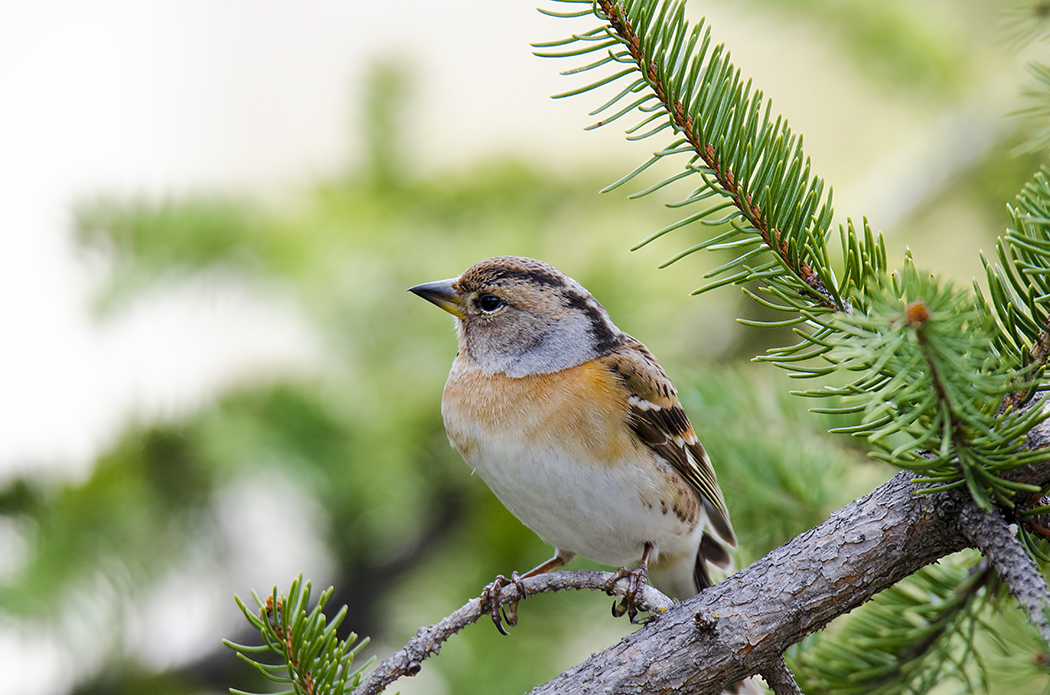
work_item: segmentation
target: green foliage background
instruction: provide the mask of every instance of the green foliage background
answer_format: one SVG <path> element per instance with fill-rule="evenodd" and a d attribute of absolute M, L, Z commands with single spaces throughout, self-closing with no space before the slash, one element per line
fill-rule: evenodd
<path fill-rule="evenodd" d="M 806 413 L 807 402 L 789 397 L 783 375 L 747 360 L 785 336 L 735 325 L 736 316 L 761 317 L 761 311 L 731 289 L 692 300 L 687 295 L 719 258 L 695 257 L 658 273 L 654 267 L 682 246 L 680 238 L 659 242 L 631 256 L 626 249 L 679 216 L 650 198 L 635 202 L 595 193 L 624 172 L 592 169 L 564 173 L 500 156 L 428 176 L 413 174 L 408 122 L 398 114 L 407 84 L 398 70 L 379 66 L 372 77 L 367 163 L 297 192 L 291 204 L 206 195 L 179 199 L 135 199 L 120 193 L 80 203 L 77 216 L 78 242 L 109 260 L 110 274 L 98 301 L 100 320 L 121 313 L 144 295 L 215 276 L 288 299 L 324 346 L 324 358 L 305 376 L 262 375 L 175 423 L 134 422 L 82 483 L 55 483 L 26 477 L 0 490 L 0 512 L 28 531 L 33 547 L 24 568 L 0 586 L 0 617 L 12 623 L 55 626 L 74 656 L 101 631 L 108 634 L 78 693 L 189 693 L 262 687 L 218 642 L 197 661 L 159 670 L 130 658 L 120 616 L 141 609 L 149 591 L 187 567 L 218 574 L 241 539 L 224 536 L 223 515 L 240 513 L 226 491 L 266 486 L 289 503 L 271 508 L 257 533 L 283 526 L 299 528 L 302 498 L 314 512 L 310 540 L 327 551 L 326 577 L 296 566 L 271 581 L 281 587 L 302 570 L 316 583 L 337 587 L 330 606 L 349 605 L 345 627 L 374 638 L 367 653 L 384 655 L 476 594 L 496 573 L 527 569 L 547 558 L 550 550 L 510 516 L 448 446 L 439 418 L 440 391 L 456 346 L 448 317 L 404 291 L 415 283 L 453 275 L 487 255 L 518 254 L 542 258 L 572 274 L 602 301 L 620 326 L 649 344 L 675 380 L 695 427 L 712 455 L 742 547 L 737 562 L 746 565 L 888 477 L 892 471 L 873 462 L 849 440 L 824 434 L 836 421 Z M 896 90 L 920 105 L 962 103 L 994 59 L 993 48 L 974 58 L 971 37 L 996 14 L 995 3 L 929 2 L 918 17 L 911 3 L 745 3 L 755 13 L 837 34 L 836 59 L 870 90 Z M 415 680 L 398 684 L 404 693 L 521 693 L 610 644 L 633 627 L 608 616 L 610 598 L 564 593 L 529 601 L 509 640 L 482 623 L 452 640 Z M 1003 156 L 1022 133 L 1010 134 L 913 209 L 889 238 L 892 260 L 909 244 L 941 269 L 962 246 L 974 265 L 960 272 L 961 285 L 977 270 L 977 248 L 990 249 L 1007 221 L 1004 207 L 1042 159 Z M 993 674 L 991 692 L 1039 692 L 1046 687 L 1045 666 L 1016 614 L 994 615 L 1019 644 L 984 647 Z M 225 597 L 233 625 L 240 616 L 231 596 L 253 587 L 201 584 Z M 266 550 L 277 557 L 286 549 L 276 542 Z"/>

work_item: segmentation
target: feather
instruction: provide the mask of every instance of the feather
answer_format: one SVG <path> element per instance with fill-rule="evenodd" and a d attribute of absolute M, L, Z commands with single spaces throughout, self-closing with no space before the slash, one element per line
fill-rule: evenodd
<path fill-rule="evenodd" d="M 693 429 L 679 401 L 673 384 L 647 348 L 640 342 L 626 334 L 620 346 L 599 359 L 612 371 L 618 375 L 628 392 L 630 426 L 642 442 L 672 465 L 697 493 L 704 506 L 713 530 L 728 545 L 735 547 L 736 541 L 722 494 L 718 486 L 716 475 L 709 458 Z"/>

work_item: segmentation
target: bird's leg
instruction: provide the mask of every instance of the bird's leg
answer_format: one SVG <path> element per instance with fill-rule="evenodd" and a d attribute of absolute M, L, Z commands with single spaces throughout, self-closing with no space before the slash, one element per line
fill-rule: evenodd
<path fill-rule="evenodd" d="M 614 617 L 620 617 L 627 613 L 630 620 L 634 624 L 638 609 L 642 606 L 643 592 L 647 579 L 648 562 L 655 545 L 646 541 L 640 562 L 631 570 L 621 567 L 616 571 L 609 583 L 609 593 L 612 594 L 612 588 L 619 579 L 627 578 L 629 582 L 627 590 L 622 600 L 618 603 L 614 602 L 612 612 Z"/>
<path fill-rule="evenodd" d="M 504 635 L 508 634 L 502 623 L 505 619 L 508 626 L 515 626 L 517 622 L 517 615 L 518 599 L 512 602 L 503 611 L 501 620 L 501 608 L 499 602 L 500 592 L 506 587 L 512 584 L 517 586 L 521 599 L 526 598 L 526 591 L 521 579 L 546 573 L 565 565 L 571 560 L 572 554 L 559 552 L 554 557 L 522 575 L 514 571 L 509 579 L 502 575 L 497 575 L 494 581 L 486 586 L 482 591 L 480 599 L 481 612 L 489 614 L 498 630 Z"/>

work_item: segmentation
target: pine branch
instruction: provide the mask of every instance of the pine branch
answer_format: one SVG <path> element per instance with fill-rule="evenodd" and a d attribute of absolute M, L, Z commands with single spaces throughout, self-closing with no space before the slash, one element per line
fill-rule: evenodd
<path fill-rule="evenodd" d="M 253 667 L 268 680 L 291 686 L 286 695 L 344 695 L 361 682 L 364 670 L 371 660 L 353 669 L 353 660 L 369 640 L 363 640 L 354 648 L 357 637 L 353 632 L 346 640 L 338 640 L 336 630 L 346 614 L 345 606 L 329 622 L 322 611 L 332 592 L 332 587 L 322 593 L 315 607 L 307 611 L 312 587 L 300 575 L 292 584 L 287 594 L 279 594 L 277 588 L 264 600 L 252 593 L 259 610 L 258 616 L 236 597 L 237 604 L 248 621 L 259 631 L 264 643 L 260 646 L 239 645 L 224 639 L 223 644 L 236 651 L 238 657 Z M 282 662 L 271 664 L 258 660 L 255 655 L 268 653 L 278 656 Z M 233 695 L 251 695 L 243 691 L 231 689 Z"/>
<path fill-rule="evenodd" d="M 1014 205 L 1008 207 L 1013 223 L 996 247 L 999 264 L 993 264 L 982 256 L 989 287 L 989 298 L 985 299 L 978 288 L 978 305 L 995 320 L 999 329 L 995 346 L 1004 357 L 1024 366 L 1024 370 L 1016 381 L 1015 390 L 1003 405 L 1004 409 L 1015 409 L 1027 401 L 1039 386 L 1039 380 L 1050 357 L 1050 314 L 1045 305 L 1045 298 L 1050 290 L 1050 279 L 1043 269 L 1050 267 L 1050 180 L 1045 169 L 1035 174 L 1018 195 Z"/>
<path fill-rule="evenodd" d="M 859 373 L 849 384 L 799 392 L 802 396 L 841 399 L 841 406 L 815 410 L 835 414 L 862 413 L 860 423 L 832 431 L 863 437 L 883 450 L 872 455 L 916 473 L 926 492 L 965 485 L 980 506 L 1011 505 L 1018 491 L 1030 496 L 1039 489 L 1007 477 L 1006 472 L 1050 457 L 1050 449 L 1025 448 L 1025 435 L 1048 416 L 1044 408 L 1002 409 L 1005 397 L 1018 389 L 1018 366 L 1009 354 L 1004 354 L 988 312 L 975 305 L 970 295 L 917 270 L 908 258 L 903 270 L 887 280 L 874 281 L 857 299 L 857 312 L 822 320 L 825 330 L 812 338 L 821 344 L 820 356 L 838 371 Z M 820 376 L 828 370 L 796 368 L 798 376 Z M 783 352 L 770 355 L 769 360 L 779 359 Z"/>
<path fill-rule="evenodd" d="M 614 65 L 618 71 L 560 96 L 580 94 L 626 78 L 627 83 L 616 96 L 591 113 L 595 116 L 627 101 L 617 112 L 593 125 L 598 128 L 636 111 L 642 120 L 627 131 L 630 139 L 644 139 L 670 130 L 676 137 L 644 164 L 604 190 L 609 191 L 629 181 L 662 159 L 684 154 L 690 158 L 683 170 L 636 195 L 647 195 L 671 183 L 696 175 L 702 184 L 674 207 L 693 205 L 720 194 L 726 202 L 691 215 L 655 234 L 643 244 L 694 221 L 732 226 L 730 230 L 673 258 L 669 263 L 705 248 L 740 248 L 740 257 L 708 273 L 707 277 L 723 276 L 697 292 L 759 279 L 797 298 L 812 311 L 849 311 L 849 302 L 841 295 L 827 257 L 826 242 L 833 212 L 822 181 L 812 176 L 798 136 L 793 135 L 784 118 L 771 119 L 771 106 L 743 80 L 722 45 L 710 50 L 710 33 L 702 23 L 692 28 L 684 18 L 684 1 L 596 0 L 591 9 L 604 25 L 566 40 L 536 46 L 560 49 L 537 54 L 546 57 L 579 56 L 606 50 L 604 58 L 563 74 L 575 74 Z M 589 13 L 583 11 L 551 15 L 576 17 Z M 560 50 L 573 43 L 581 43 L 583 47 Z M 561 0 L 590 5 L 590 0 Z M 774 260 L 762 260 L 771 251 Z M 726 212 L 720 220 L 712 216 Z"/>
<path fill-rule="evenodd" d="M 693 116 L 688 114 L 681 100 L 675 100 L 670 96 L 655 62 L 646 55 L 640 38 L 629 20 L 613 0 L 598 0 L 598 4 L 616 34 L 622 39 L 635 63 L 645 76 L 656 97 L 670 116 L 676 131 L 682 135 L 710 171 L 720 191 L 727 195 L 746 221 L 759 233 L 765 245 L 776 253 L 785 267 L 815 291 L 817 303 L 826 308 L 840 310 L 844 308 L 840 298 L 832 294 L 809 263 L 792 256 L 784 231 L 773 227 L 769 218 L 754 200 L 754 194 L 748 191 L 721 157 L 712 142 L 703 140 Z"/>
<path fill-rule="evenodd" d="M 1003 27 L 1004 33 L 1011 45 L 1016 49 L 1044 39 L 1050 35 L 1050 13 L 1047 8 L 1046 3 L 1041 0 L 1016 0 L 1005 11 L 1003 17 Z"/>
<path fill-rule="evenodd" d="M 1014 113 L 1018 116 L 1023 116 L 1027 120 L 1035 125 L 1034 132 L 1020 145 L 1015 148 L 1015 154 L 1023 154 L 1044 151 L 1050 144 L 1050 80 L 1050 66 L 1039 63 L 1030 63 L 1029 68 L 1030 76 L 1035 83 L 1033 87 L 1025 91 L 1024 96 L 1029 100 L 1029 106 Z"/>

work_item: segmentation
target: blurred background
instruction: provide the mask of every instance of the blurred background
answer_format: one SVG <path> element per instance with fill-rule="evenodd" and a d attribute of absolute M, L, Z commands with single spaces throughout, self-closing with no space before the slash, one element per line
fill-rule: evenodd
<path fill-rule="evenodd" d="M 488 255 L 521 254 L 548 260 L 589 287 L 621 327 L 647 343 L 679 386 L 689 414 L 713 458 L 742 544 L 737 564 L 745 565 L 891 475 L 789 395 L 785 377 L 749 359 L 791 335 L 737 325 L 734 318 L 763 316 L 734 289 L 689 297 L 723 257 L 692 256 L 662 271 L 656 266 L 708 232 L 688 227 L 631 254 L 629 247 L 679 217 L 659 197 L 625 200 L 665 171 L 604 196 L 597 191 L 646 159 L 659 142 L 627 143 L 616 126 L 584 133 L 590 111 L 613 93 L 549 99 L 583 82 L 556 74 L 579 63 L 533 57 L 529 45 L 588 29 L 594 22 L 543 17 L 531 3 L 301 0 L 46 0 L 0 4 L 0 558 L 0 694 L 223 693 L 228 687 L 265 688 L 219 641 L 252 639 L 232 597 L 284 588 L 299 572 L 350 609 L 345 626 L 374 639 L 367 652 L 383 659 L 415 633 L 461 606 L 497 573 L 532 568 L 551 552 L 508 514 L 447 444 L 439 414 L 440 391 L 456 348 L 450 317 L 404 291 L 419 282 L 449 277 Z M 748 0 L 719 4 L 693 1 L 692 16 L 706 15 L 740 67 L 804 136 L 815 171 L 834 187 L 839 220 L 864 216 L 886 236 L 893 266 L 910 247 L 920 266 L 969 285 L 1007 222 L 1005 207 L 1045 157 L 1013 153 L 1032 124 L 1007 114 L 1024 106 L 1025 60 L 1046 47 L 1018 44 L 1010 26 L 1027 8 L 994 0 Z M 611 618 L 605 595 L 548 595 L 521 606 L 521 623 L 507 639 L 480 623 L 452 640 L 418 677 L 395 684 L 404 693 L 522 693 L 635 629 Z"/>

